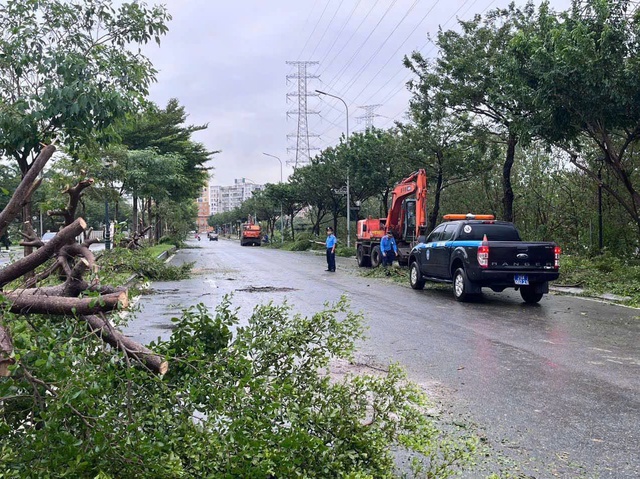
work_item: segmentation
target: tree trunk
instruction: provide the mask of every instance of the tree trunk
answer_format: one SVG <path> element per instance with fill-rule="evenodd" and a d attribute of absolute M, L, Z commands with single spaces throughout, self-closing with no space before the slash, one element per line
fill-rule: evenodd
<path fill-rule="evenodd" d="M 55 151 L 55 146 L 49 145 L 43 149 L 35 160 L 32 166 L 23 176 L 22 180 L 14 192 L 5 208 L 0 213 L 0 237 L 4 234 L 8 226 L 23 210 L 23 204 L 26 208 L 26 203 L 29 203 L 32 193 L 37 189 L 40 184 L 38 176 Z M 30 221 L 31 208 L 29 207 L 27 212 L 22 215 L 29 213 L 29 216 L 23 218 L 23 221 Z"/>
<path fill-rule="evenodd" d="M 507 149 L 505 161 L 503 167 L 503 221 L 513 222 L 513 206 L 514 196 L 511 181 L 511 171 L 514 163 L 515 155 L 515 148 L 518 141 L 517 137 L 512 133 L 510 131 L 507 143 Z"/>
<path fill-rule="evenodd" d="M 126 308 L 128 304 L 127 292 L 121 292 L 94 297 L 89 297 L 81 298 L 58 296 L 49 296 L 30 294 L 31 295 L 24 294 L 8 293 L 4 295 L 9 304 L 10 311 L 16 314 L 47 314 L 72 316 L 77 315 L 89 315 L 104 312 L 111 312 L 118 309 Z"/>
<path fill-rule="evenodd" d="M 15 359 L 9 356 L 11 356 L 13 352 L 13 345 L 10 337 L 7 330 L 0 324 L 0 377 L 5 377 L 9 376 L 9 372 L 8 368 L 10 365 L 15 363 Z"/>
<path fill-rule="evenodd" d="M 429 218 L 428 230 L 426 233 L 427 235 L 436 227 L 438 219 L 439 213 L 440 201 L 442 189 L 443 181 L 443 176 L 440 171 L 436 176 L 436 184 L 434 189 L 433 202 L 433 208 Z"/>

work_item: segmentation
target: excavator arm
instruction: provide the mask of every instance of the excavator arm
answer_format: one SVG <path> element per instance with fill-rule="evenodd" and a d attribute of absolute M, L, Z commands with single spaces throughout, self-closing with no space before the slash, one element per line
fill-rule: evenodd
<path fill-rule="evenodd" d="M 413 173 L 396 185 L 392 193 L 392 201 L 386 221 L 386 230 L 392 232 L 396 238 L 401 238 L 404 227 L 404 200 L 409 197 L 414 197 L 416 202 L 415 209 L 415 237 L 419 236 L 426 225 L 427 174 L 423 168 Z"/>

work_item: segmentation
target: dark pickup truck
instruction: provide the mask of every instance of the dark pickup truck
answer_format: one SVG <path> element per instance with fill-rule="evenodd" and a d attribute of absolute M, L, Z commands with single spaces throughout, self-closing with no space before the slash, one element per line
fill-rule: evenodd
<path fill-rule="evenodd" d="M 519 290 L 525 303 L 537 303 L 548 290 L 548 282 L 558 278 L 560 248 L 553 242 L 523 242 L 516 228 L 512 223 L 487 219 L 467 219 L 476 217 L 469 215 L 464 219 L 458 219 L 459 215 L 448 215 L 457 219 L 439 225 L 424 239 L 414 246 L 409 256 L 410 274 L 410 284 L 413 289 L 422 289 L 427 281 L 453 283 L 454 297 L 461 302 L 481 293 L 481 287 L 487 287 L 498 293 L 509 287 Z"/>

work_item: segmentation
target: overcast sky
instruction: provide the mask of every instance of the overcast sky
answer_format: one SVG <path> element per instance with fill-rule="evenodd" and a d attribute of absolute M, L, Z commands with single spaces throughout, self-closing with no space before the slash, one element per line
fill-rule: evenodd
<path fill-rule="evenodd" d="M 308 80 L 308 93 L 320 89 L 344 98 L 349 108 L 349 128 L 351 132 L 364 129 L 363 110 L 359 106 L 376 105 L 373 126 L 384 128 L 403 118 L 410 98 L 404 84 L 410 79 L 408 70 L 402 66 L 402 57 L 416 50 L 431 58 L 437 51 L 428 38 L 428 34 L 435 38 L 438 28 L 457 29 L 456 18 L 470 19 L 473 15 L 506 5 L 508 0 L 287 0 L 249 0 L 227 1 L 197 0 L 147 1 L 165 4 L 173 18 L 159 48 L 155 45 L 144 50 L 158 71 L 157 82 L 151 89 L 151 99 L 163 107 L 172 96 L 185 106 L 190 124 L 208 124 L 208 129 L 194 136 L 210 150 L 222 150 L 213 158 L 213 184 L 229 185 L 237 178 L 245 178 L 259 184 L 279 182 L 281 166 L 276 159 L 265 156 L 263 151 L 282 159 L 284 179 L 292 172 L 295 152 L 286 150 L 295 146 L 295 138 L 287 139 L 287 135 L 297 133 L 297 116 L 286 112 L 298 109 L 297 96 L 287 101 L 287 93 L 297 92 L 297 79 L 286 79 L 297 71 L 286 61 L 316 61 L 320 64 L 308 66 L 308 74 L 320 77 Z M 320 114 L 308 114 L 308 131 L 320 137 L 310 138 L 310 145 L 321 149 L 335 144 L 346 128 L 344 105 L 337 100 L 310 96 L 307 109 Z M 566 0 L 553 0 L 557 8 L 566 8 Z"/>

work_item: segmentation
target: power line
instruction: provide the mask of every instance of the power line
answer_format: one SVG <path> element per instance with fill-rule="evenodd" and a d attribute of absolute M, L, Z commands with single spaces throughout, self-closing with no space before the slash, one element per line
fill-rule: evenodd
<path fill-rule="evenodd" d="M 393 35 L 415 7 L 419 0 L 415 0 L 411 6 L 385 39 L 382 44 L 378 47 L 370 57 L 366 63 L 359 69 L 353 77 L 352 81 L 348 84 L 347 88 L 344 93 L 350 90 L 355 83 L 358 79 L 360 74 L 368 67 L 384 46 L 389 40 Z"/>
<path fill-rule="evenodd" d="M 342 74 L 351 64 L 351 63 L 365 45 L 389 12 L 397 2 L 397 0 L 393 0 L 380 19 L 376 24 L 371 31 L 353 54 L 340 70 L 329 82 L 329 89 L 334 85 L 336 81 Z"/>
<path fill-rule="evenodd" d="M 360 4 L 362 0 L 358 0 L 357 2 L 349 14 L 347 18 L 343 23 L 339 31 L 324 57 L 320 61 L 321 66 L 329 54 L 332 50 L 335 45 L 349 22 L 353 16 L 354 13 Z"/>
<path fill-rule="evenodd" d="M 380 0 L 376 0 L 374 4 L 351 35 L 340 50 L 334 55 L 328 64 L 332 65 L 335 60 L 342 52 L 346 46 L 350 44 L 351 39 L 352 39 L 369 16 L 374 10 L 376 6 Z M 326 68 L 320 72 L 320 75 L 324 74 Z M 324 63 L 324 59 L 323 59 L 321 63 Z"/>
<path fill-rule="evenodd" d="M 318 47 L 322 42 L 328 30 L 336 16 L 343 4 L 343 0 L 340 0 L 338 7 L 329 21 L 321 37 L 316 43 L 316 45 L 314 49 L 309 57 L 313 57 Z"/>
<path fill-rule="evenodd" d="M 312 38 L 317 28 L 320 23 L 323 16 L 332 0 L 327 0 L 327 2 L 322 12 L 311 33 L 308 37 L 303 47 L 298 56 L 298 60 L 300 59 L 311 38 Z"/>

